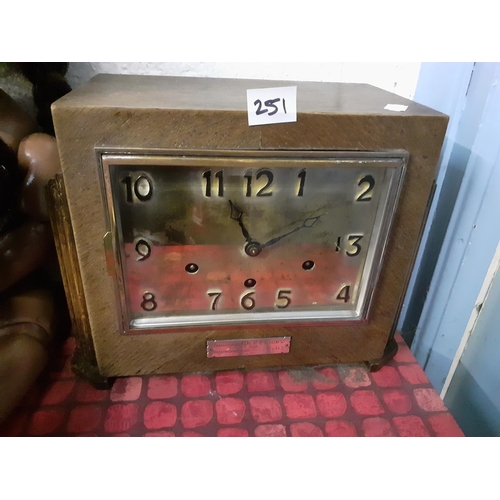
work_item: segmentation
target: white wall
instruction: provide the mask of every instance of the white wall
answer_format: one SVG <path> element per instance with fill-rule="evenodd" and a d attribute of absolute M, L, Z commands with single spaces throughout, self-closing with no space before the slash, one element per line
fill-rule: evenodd
<path fill-rule="evenodd" d="M 148 62 L 118 63 L 110 62 L 98 63 L 81 62 L 71 63 L 67 75 L 68 81 L 73 88 L 81 85 L 98 73 L 141 74 L 195 77 L 209 77 L 281 80 L 368 83 L 406 98 L 413 99 L 420 71 L 420 63 L 342 63 L 336 62 L 314 63 L 274 63 L 186 62 Z"/>

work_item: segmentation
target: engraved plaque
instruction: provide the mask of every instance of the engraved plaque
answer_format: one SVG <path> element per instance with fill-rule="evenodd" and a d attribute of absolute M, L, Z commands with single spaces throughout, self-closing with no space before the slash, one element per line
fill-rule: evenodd
<path fill-rule="evenodd" d="M 240 339 L 207 341 L 207 358 L 225 357 L 246 356 L 289 353 L 291 341 L 291 337 L 285 337 L 264 338 L 256 339 Z"/>

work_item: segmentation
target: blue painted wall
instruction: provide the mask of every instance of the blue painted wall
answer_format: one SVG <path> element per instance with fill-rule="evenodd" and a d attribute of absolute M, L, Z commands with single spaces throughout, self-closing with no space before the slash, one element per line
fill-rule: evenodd
<path fill-rule="evenodd" d="M 422 63 L 414 100 L 448 115 L 450 119 L 438 168 L 437 187 L 419 252 L 398 327 L 407 343 L 412 345 L 443 242 L 458 194 L 471 150 L 462 144 L 470 143 L 471 138 L 465 138 L 461 127 L 468 119 L 462 119 L 468 90 L 475 63 Z"/>
<path fill-rule="evenodd" d="M 453 206 L 449 224 L 443 239 L 422 312 L 415 333 L 412 349 L 436 389 L 441 390 L 474 306 L 478 294 L 500 238 L 500 211 L 499 207 L 500 189 L 500 104 L 500 63 L 476 63 L 462 105 L 456 100 L 458 106 L 452 118 L 456 118 L 455 129 L 449 131 L 444 154 L 448 154 L 447 168 L 443 178 L 449 177 L 451 185 L 460 185 L 456 199 L 444 190 L 444 184 L 436 206 Z M 432 94 L 432 86 L 427 84 L 428 92 Z M 437 226 L 441 223 L 436 215 Z M 443 102 L 449 102 L 443 95 Z M 421 271 L 425 264 L 419 266 Z"/>

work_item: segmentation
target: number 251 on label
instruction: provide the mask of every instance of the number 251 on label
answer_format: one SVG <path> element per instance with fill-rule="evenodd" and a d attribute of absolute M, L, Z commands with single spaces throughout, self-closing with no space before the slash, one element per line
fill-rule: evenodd
<path fill-rule="evenodd" d="M 297 86 L 283 87 L 260 89 L 251 89 L 247 90 L 247 98 L 248 120 L 249 126 L 293 122 L 297 122 L 297 113 L 296 100 Z"/>

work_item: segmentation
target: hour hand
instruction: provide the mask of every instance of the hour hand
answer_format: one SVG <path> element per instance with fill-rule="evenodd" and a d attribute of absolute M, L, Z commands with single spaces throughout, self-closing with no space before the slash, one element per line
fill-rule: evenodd
<path fill-rule="evenodd" d="M 251 242 L 251 238 L 250 235 L 248 231 L 245 227 L 242 221 L 243 212 L 234 205 L 230 199 L 229 202 L 231 208 L 231 212 L 230 216 L 233 220 L 237 221 L 247 242 Z"/>

